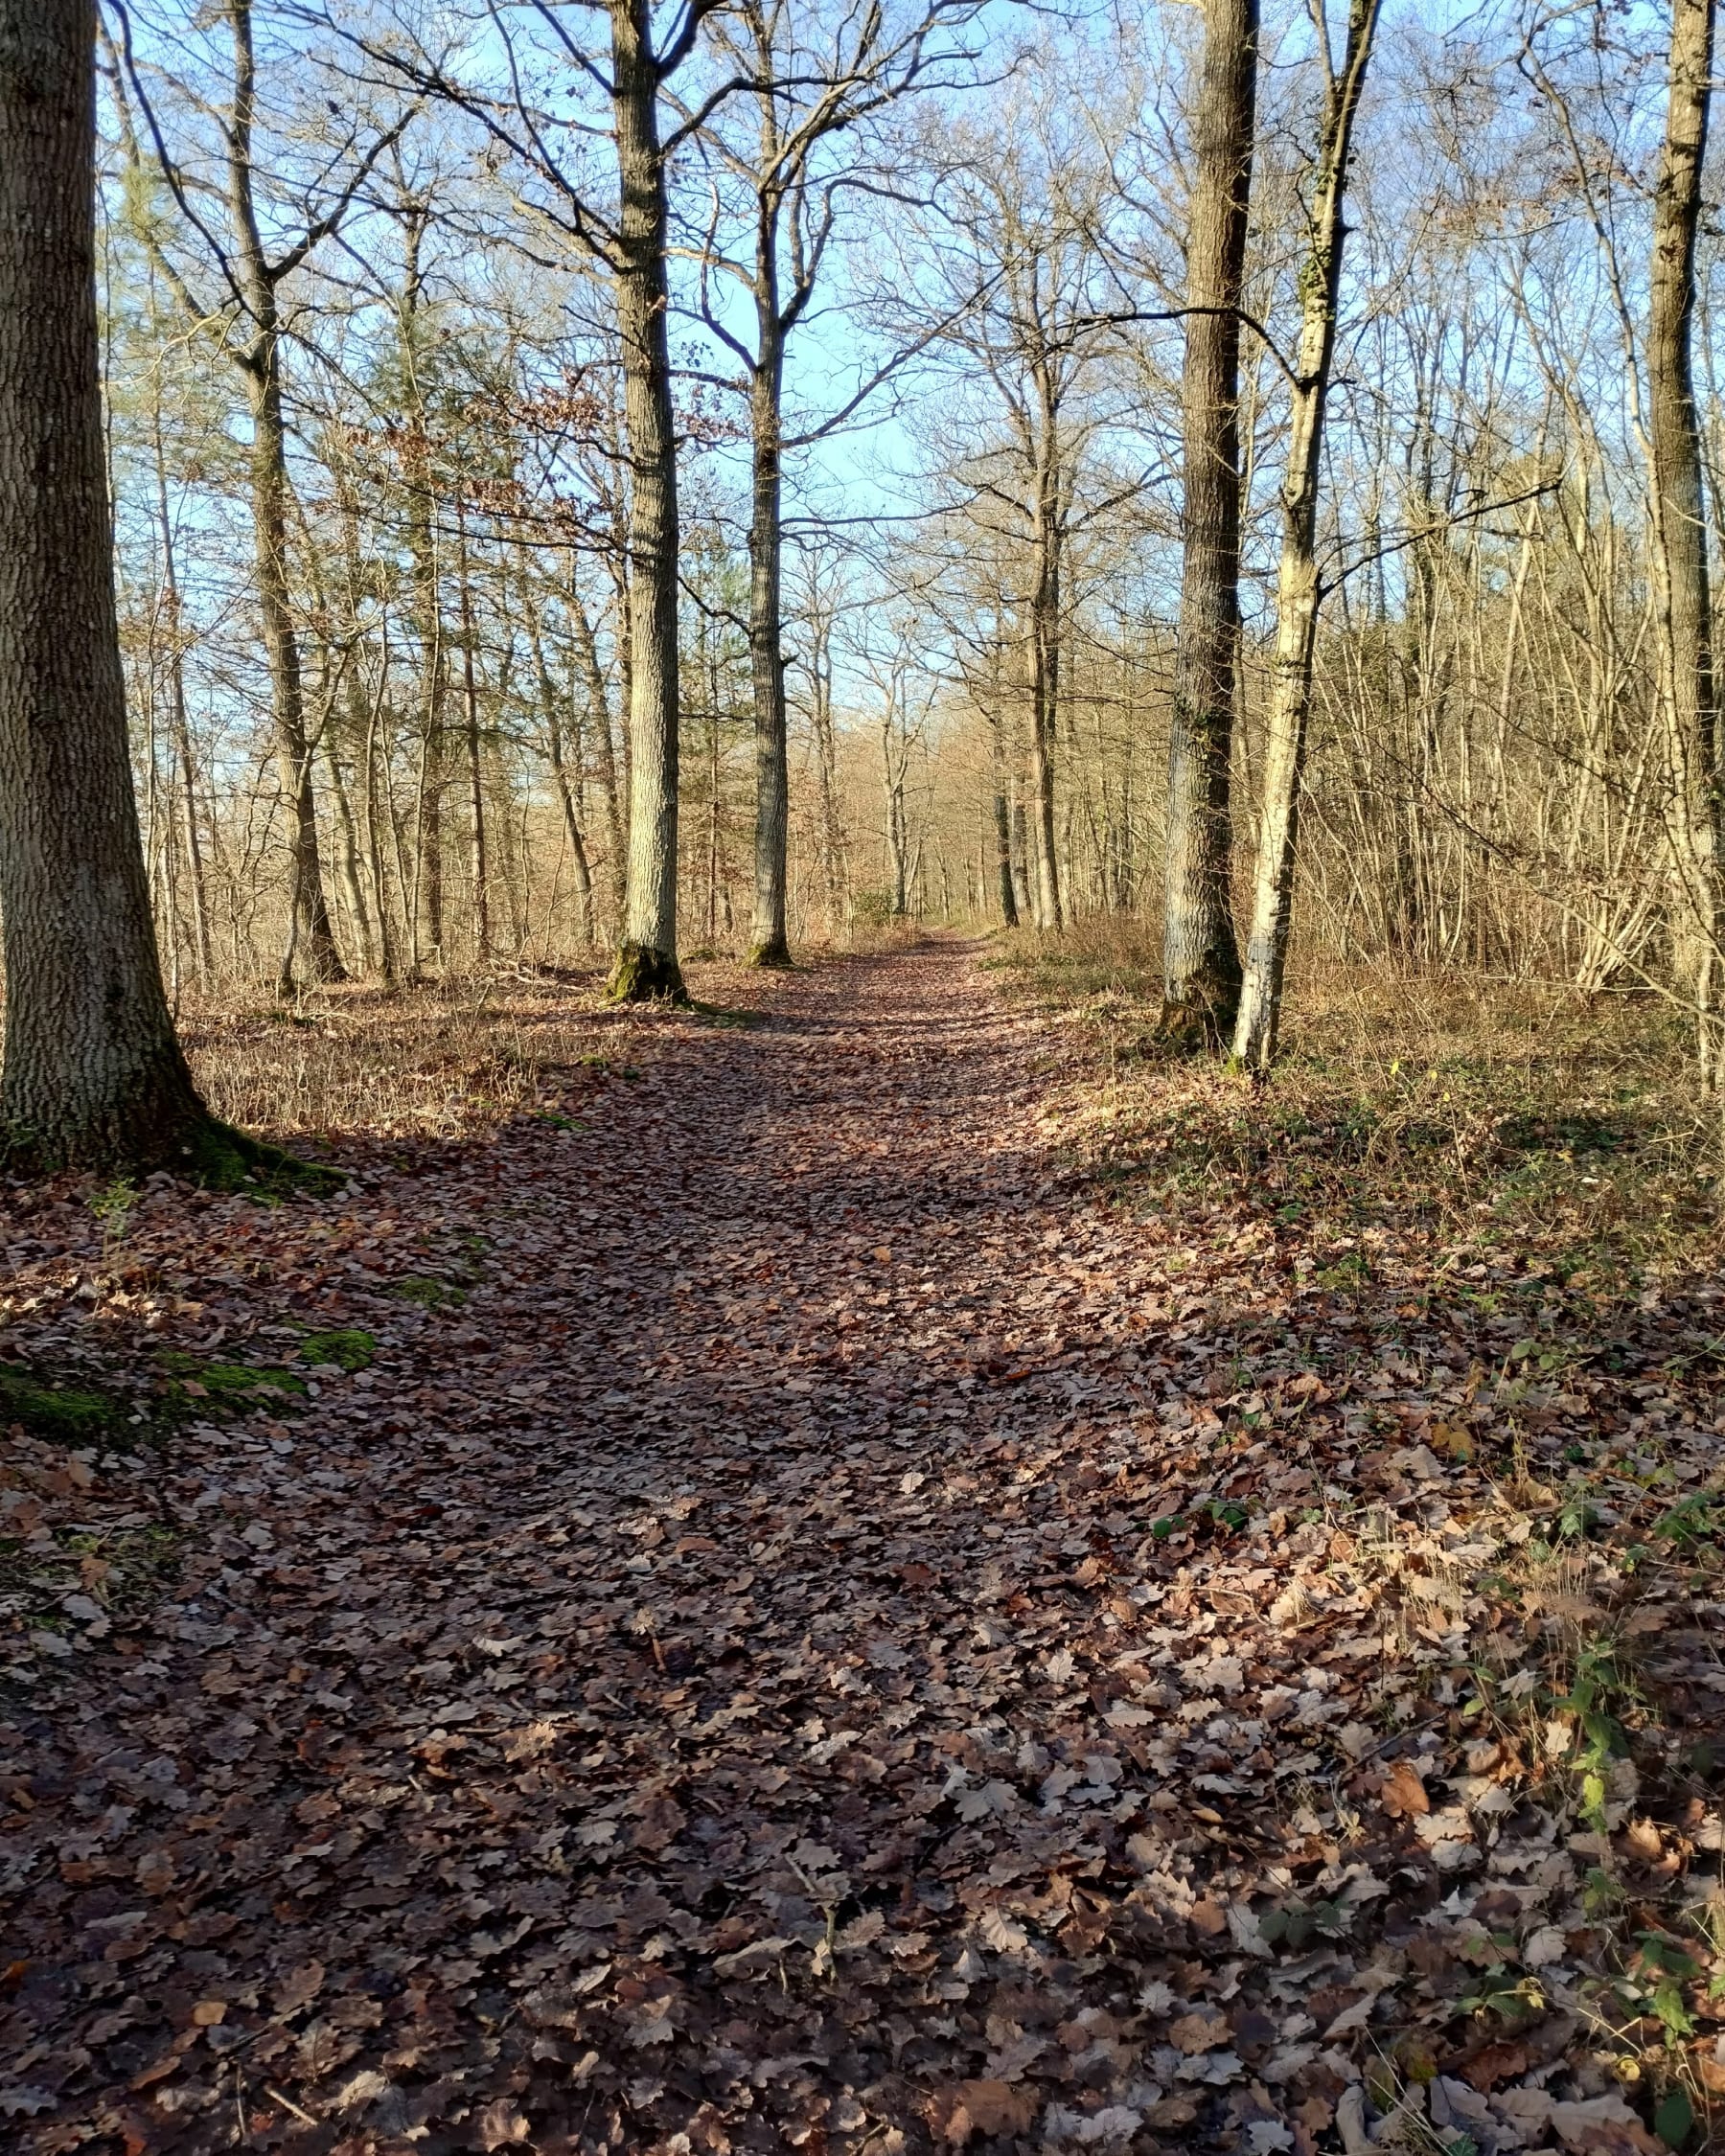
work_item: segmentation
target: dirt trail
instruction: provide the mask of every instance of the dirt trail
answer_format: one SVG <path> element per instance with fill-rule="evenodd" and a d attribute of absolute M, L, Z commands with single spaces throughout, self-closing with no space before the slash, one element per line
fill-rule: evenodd
<path fill-rule="evenodd" d="M 604 1086 L 573 1133 L 520 1125 L 433 1177 L 367 1194 L 395 1227 L 318 1308 L 377 1328 L 384 1353 L 360 1376 L 327 1376 L 304 1419 L 205 1430 L 169 1494 L 200 1541 L 175 1596 L 14 1727 L 10 1762 L 34 1807 L 7 1845 L 17 1886 L 9 2103 L 31 2148 L 70 2148 L 91 2134 L 150 2148 L 340 2146 L 649 2146 L 679 2128 L 699 2146 L 924 2143 L 929 2093 L 980 2074 L 988 2044 L 965 1998 L 1039 1976 L 1021 1924 L 997 1915 L 995 1948 L 969 1883 L 1059 1869 L 1093 1833 L 1088 1809 L 1038 1821 L 1006 1783 L 963 1772 L 967 1730 L 990 1715 L 1020 1748 L 1083 1737 L 1090 1703 L 1020 1651 L 1043 1627 L 1007 1613 L 1017 1575 L 1090 1605 L 1070 1575 L 1106 1531 L 1039 1502 L 1008 1504 L 1018 1451 L 1078 1441 L 1130 1403 L 1131 1244 L 1057 1192 L 1037 1131 L 1032 1045 L 954 946 L 838 964 L 771 984 L 763 1023 L 656 1025 L 639 1071 Z M 391 1272 L 470 1278 L 461 1303 L 420 1311 L 387 1296 Z M 1054 2008 L 1123 2004 L 1121 1972 L 1094 1961 Z M 1001 2131 L 1034 2108 L 1001 2080 Z"/>
<path fill-rule="evenodd" d="M 1636 1612 L 1673 1716 L 1641 1745 L 1661 1795 L 1616 1758 L 1589 1784 L 1536 1766 L 1511 1717 L 1562 1705 L 1562 1646 L 1487 1697 L 1464 1589 L 1532 1531 L 1457 1430 L 1494 1431 L 1476 1343 L 1390 1292 L 1393 1328 L 1314 1281 L 1298 1243 L 1237 1233 L 1223 1206 L 1137 1225 L 1063 1180 L 1047 1146 L 1054 1038 L 1002 1006 L 964 949 L 942 944 L 760 983 L 752 1026 L 695 1015 L 587 1019 L 610 1067 L 566 1066 L 563 1107 L 474 1142 L 360 1157 L 351 1201 L 279 1209 L 153 1193 L 106 1273 L 85 1194 L 10 1194 L 12 1353 L 179 1350 L 281 1363 L 318 1327 L 375 1336 L 373 1366 L 182 1429 L 164 1454 L 0 1486 L 15 1550 L 76 1564 L 78 1507 L 105 1508 L 96 1548 L 172 1546 L 170 1597 L 102 1613 L 75 1594 L 0 1695 L 0 1863 L 12 1891 L 0 1961 L 0 2128 L 23 2150 L 416 2152 L 1035 2149 L 1292 2151 L 1364 2146 L 1367 2091 L 1484 2148 L 1655 2145 L 1597 2056 L 1582 1981 L 1612 1950 L 1587 1896 L 1601 1851 L 1649 1898 L 1717 1824 L 1678 1767 L 1717 1657 L 1676 1567 Z M 1653 1308 L 1590 1390 L 1514 1394 L 1550 1460 L 1692 1320 Z M 1514 1991 L 1513 2041 L 1474 2010 L 1485 1937 Z M 1501 1677 L 1544 1635 L 1507 1604 L 1491 1636 Z M 1675 1470 L 1700 1488 L 1715 1437 L 1672 1421 Z"/>

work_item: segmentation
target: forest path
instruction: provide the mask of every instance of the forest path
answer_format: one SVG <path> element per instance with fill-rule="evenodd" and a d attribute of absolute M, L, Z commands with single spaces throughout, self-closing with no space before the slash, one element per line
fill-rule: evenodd
<path fill-rule="evenodd" d="M 642 1058 L 570 1109 L 582 1129 L 522 1122 L 420 1175 L 375 1178 L 330 1256 L 261 1288 L 220 1270 L 205 1296 L 376 1331 L 380 1360 L 354 1377 L 326 1371 L 304 1417 L 203 1427 L 176 1456 L 162 1500 L 186 1535 L 175 1595 L 81 1662 L 70 1698 L 19 1714 L 10 1758 L 34 1770 L 34 1807 L 12 1839 L 18 2131 L 42 2151 L 98 2130 L 133 2148 L 895 2148 L 1109 2117 L 1086 2141 L 1193 2119 L 1197 2097 L 1149 2081 L 1118 2043 L 1147 1972 L 1191 1953 L 1177 1880 L 1166 1948 L 1151 1907 L 1121 1908 L 1122 1846 L 1174 1763 L 1116 1666 L 1147 1590 L 1122 1599 L 1150 1485 L 1120 1492 L 1138 1429 L 1163 1441 L 1136 1375 L 1142 1230 L 1062 1191 L 1045 1145 L 1035 1022 L 1003 1007 L 963 947 L 939 943 L 762 982 L 759 1023 L 657 1017 L 621 1030 Z M 226 1208 L 233 1248 L 288 1250 L 307 1216 Z"/>

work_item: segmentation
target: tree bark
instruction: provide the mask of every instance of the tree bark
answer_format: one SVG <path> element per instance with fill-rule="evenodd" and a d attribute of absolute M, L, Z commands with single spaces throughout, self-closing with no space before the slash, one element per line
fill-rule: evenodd
<path fill-rule="evenodd" d="M 619 782 L 611 725 L 610 699 L 592 625 L 576 582 L 572 553 L 568 609 L 586 692 L 588 721 L 597 755 L 597 777 L 605 815 L 612 933 L 623 919 L 626 891 L 626 862 L 625 806 Z"/>
<path fill-rule="evenodd" d="M 1195 125 L 1196 172 L 1187 251 L 1187 317 L 1182 391 L 1184 468 L 1183 580 L 1169 751 L 1162 1029 L 1171 1039 L 1219 1048 L 1230 1035 L 1241 991 L 1241 964 L 1231 913 L 1230 782 L 1235 717 L 1241 484 L 1238 429 L 1240 322 L 1254 132 L 1258 0 L 1208 0 L 1202 82 Z"/>
<path fill-rule="evenodd" d="M 163 993 L 130 767 L 113 585 L 111 532 L 105 475 L 94 272 L 94 7 L 91 0 L 0 0 L 0 916 L 5 924 L 6 1031 L 0 1109 L 8 1138 L 39 1165 L 196 1167 L 218 1132 L 194 1089 Z"/>
<path fill-rule="evenodd" d="M 1054 753 L 1059 708 L 1060 601 L 1060 560 L 1063 539 L 1056 446 L 1057 415 L 1046 370 L 1042 370 L 1043 425 L 1035 501 L 1036 574 L 1030 612 L 1028 655 L 1031 698 L 1029 773 L 1036 816 L 1036 925 L 1040 929 L 1057 931 L 1064 926 L 1055 828 Z"/>
<path fill-rule="evenodd" d="M 196 806 L 196 778 L 185 688 L 183 614 L 168 493 L 159 386 L 153 418 L 154 476 L 162 549 L 163 585 L 170 633 L 170 680 L 172 747 L 183 796 L 183 823 L 199 984 L 207 988 L 213 974 L 213 949 L 209 922 L 207 888 Z"/>
<path fill-rule="evenodd" d="M 631 736 L 630 842 L 624 930 L 609 991 L 615 1000 L 687 999 L 677 957 L 678 721 L 678 512 L 675 432 L 666 323 L 666 189 L 657 127 L 658 65 L 651 46 L 651 0 L 609 0 L 612 56 L 612 100 L 621 195 L 615 277 L 632 489 L 629 520 L 631 670 L 629 720 Z"/>
<path fill-rule="evenodd" d="M 756 746 L 756 804 L 752 943 L 748 961 L 756 966 L 784 968 L 792 964 L 787 933 L 787 860 L 789 811 L 786 685 L 782 642 L 781 561 L 781 402 L 783 357 L 774 242 L 770 232 L 763 236 L 757 264 L 759 343 L 751 391 L 752 491 L 749 640 Z"/>
<path fill-rule="evenodd" d="M 483 967 L 492 957 L 490 874 L 485 796 L 474 650 L 474 634 L 465 502 L 458 490 L 456 497 L 458 547 L 458 576 L 463 652 L 463 687 L 470 807 L 471 883 L 474 916 L 475 962 Z"/>
<path fill-rule="evenodd" d="M 251 333 L 238 353 L 254 429 L 249 459 L 257 592 L 269 675 L 277 763 L 288 827 L 290 857 L 289 925 L 277 976 L 280 993 L 291 994 L 300 972 L 318 983 L 346 977 L 330 922 L 319 850 L 310 745 L 306 732 L 301 660 L 288 573 L 287 528 L 288 479 L 280 366 L 281 326 L 275 277 L 269 267 L 253 199 L 251 148 L 255 81 L 250 0 L 226 0 L 234 45 L 234 99 L 227 137 L 229 207 L 238 242 L 234 269 Z"/>
<path fill-rule="evenodd" d="M 1004 731 L 1004 716 L 997 702 L 997 708 L 988 722 L 990 734 L 993 815 L 999 896 L 1003 926 L 1016 929 L 1021 924 L 1012 875 L 1012 843 Z"/>
<path fill-rule="evenodd" d="M 1233 1044 L 1239 1062 L 1266 1068 L 1276 1053 L 1285 973 L 1297 850 L 1299 799 L 1311 701 L 1313 660 L 1321 590 L 1316 559 L 1316 525 L 1324 410 L 1332 359 L 1345 234 L 1344 206 L 1353 125 L 1368 64 L 1381 0 L 1349 0 L 1344 60 L 1338 74 L 1323 52 L 1326 81 L 1308 223 L 1308 253 L 1300 280 L 1302 313 L 1290 410 L 1289 447 L 1282 488 L 1283 536 L 1278 572 L 1277 625 L 1252 921 Z"/>
<path fill-rule="evenodd" d="M 598 941 L 590 860 L 582 822 L 582 805 L 576 794 L 580 775 L 572 784 L 567 767 L 560 697 L 549 668 L 539 611 L 523 575 L 521 592 L 545 733 L 546 745 L 575 871 L 583 941 L 589 949 Z M 574 747 L 578 775 L 582 765 L 582 745 L 578 719 Z"/>
<path fill-rule="evenodd" d="M 1653 520 L 1662 634 L 1668 773 L 1668 836 L 1674 867 L 1674 933 L 1680 969 L 1694 998 L 1699 1060 L 1709 1084 L 1725 1083 L 1720 994 L 1722 843 L 1708 549 L 1701 445 L 1693 391 L 1691 334 L 1696 293 L 1695 256 L 1708 130 L 1714 28 L 1714 0 L 1674 0 L 1668 71 L 1668 120 L 1653 206 L 1647 352 Z"/>

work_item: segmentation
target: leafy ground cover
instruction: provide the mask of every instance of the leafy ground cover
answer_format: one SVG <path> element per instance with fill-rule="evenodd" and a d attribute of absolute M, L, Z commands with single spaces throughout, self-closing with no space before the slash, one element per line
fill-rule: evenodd
<path fill-rule="evenodd" d="M 908 2149 L 1649 2150 L 1704 2146 L 1722 2064 L 1718 1398 L 1725 1335 L 1694 1134 L 1626 1047 L 1596 1085 L 1540 1053 L 1438 1056 L 1429 1027 L 1347 1076 L 1319 1043 L 1266 1093 L 1152 1057 L 1117 954 L 1014 964 L 938 945 L 764 982 L 712 969 L 695 993 L 760 1021 L 600 1012 L 585 983 L 520 981 L 458 1021 L 462 1057 L 511 1044 L 493 1112 L 366 1113 L 321 1117 L 347 1193 L 267 1204 L 155 1185 L 100 1212 L 80 1186 L 8 1191 L 7 1354 L 128 1408 L 126 1430 L 84 1444 L 14 1422 L 0 1498 L 8 2011 L 0 2107 L 23 2150 Z M 339 1008 L 325 1099 L 378 1066 L 359 1014 Z M 194 1368 L 256 1374 L 188 1397 Z"/>

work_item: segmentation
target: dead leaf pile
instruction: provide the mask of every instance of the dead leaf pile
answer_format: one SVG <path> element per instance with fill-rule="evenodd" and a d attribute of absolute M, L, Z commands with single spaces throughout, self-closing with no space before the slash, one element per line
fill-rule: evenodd
<path fill-rule="evenodd" d="M 78 1460 L 14 1434 L 1 1501 L 16 1555 L 0 1744 L 7 1916 L 5 2118 L 18 2149 L 397 2151 L 1062 2148 L 1647 2150 L 1694 2139 L 1717 2085 L 1720 1823 L 1709 1750 L 1725 1719 L 1714 1545 L 1717 1290 L 1657 1299 L 1547 1382 L 1506 1348 L 1529 1330 L 1514 1296 L 1369 1311 L 1205 1209 L 1134 1225 L 1061 1181 L 1043 1145 L 1032 1024 L 998 1006 L 959 951 L 941 946 L 790 978 L 751 1031 L 669 1017 L 618 1021 L 640 1074 L 476 1143 L 344 1155 L 350 1195 L 271 1210 L 154 1187 L 108 1257 L 78 1192 L 14 1193 L 8 1351 L 20 1362 L 97 1367 L 145 1398 L 164 1349 L 306 1378 Z M 126 1521 L 172 1546 L 153 1594 L 104 1594 Z M 306 1362 L 298 1342 L 366 1339 L 366 1367 Z"/>

